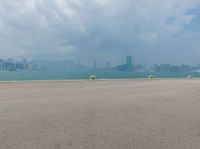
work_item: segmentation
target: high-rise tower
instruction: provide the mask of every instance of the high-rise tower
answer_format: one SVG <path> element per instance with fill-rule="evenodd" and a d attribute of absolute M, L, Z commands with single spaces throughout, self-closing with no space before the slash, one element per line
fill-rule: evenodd
<path fill-rule="evenodd" d="M 131 56 L 127 56 L 126 59 L 126 70 L 129 71 L 133 70 L 133 57 Z"/>

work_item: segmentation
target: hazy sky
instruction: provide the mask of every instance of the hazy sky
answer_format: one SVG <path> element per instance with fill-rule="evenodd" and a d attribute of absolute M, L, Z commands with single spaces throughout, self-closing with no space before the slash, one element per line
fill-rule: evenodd
<path fill-rule="evenodd" d="M 137 63 L 180 63 L 185 62 L 191 64 L 200 63 L 200 0 L 0 0 L 0 57 L 29 58 L 52 59 L 70 59 L 78 61 L 80 59 L 82 63 L 88 64 L 93 62 L 96 58 L 98 64 L 103 64 L 108 60 L 113 64 L 122 63 L 126 54 L 134 55 Z"/>

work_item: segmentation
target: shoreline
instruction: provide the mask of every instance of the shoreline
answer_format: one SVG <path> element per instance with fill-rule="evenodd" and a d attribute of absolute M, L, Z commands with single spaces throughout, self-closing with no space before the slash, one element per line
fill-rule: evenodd
<path fill-rule="evenodd" d="M 194 77 L 190 78 L 184 77 L 177 77 L 172 78 L 151 78 L 153 79 L 149 78 L 126 78 L 122 79 L 124 78 L 114 79 L 97 79 L 93 80 L 89 79 L 70 79 L 62 80 L 64 79 L 60 80 L 10 80 L 0 81 L 0 83 L 54 83 L 59 82 L 57 83 L 61 82 L 59 83 L 66 82 L 89 82 L 87 81 L 91 82 L 110 81 L 151 81 L 155 80 L 153 81 L 164 80 L 199 80 L 200 78 L 200 77 Z"/>

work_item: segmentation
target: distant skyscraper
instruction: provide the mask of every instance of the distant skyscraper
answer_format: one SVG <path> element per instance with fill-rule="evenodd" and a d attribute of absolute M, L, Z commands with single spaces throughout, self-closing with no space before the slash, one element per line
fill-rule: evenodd
<path fill-rule="evenodd" d="M 127 56 L 126 59 L 126 70 L 131 71 L 129 70 L 133 70 L 133 57 L 131 56 Z"/>
<path fill-rule="evenodd" d="M 122 65 L 117 66 L 117 69 L 120 71 L 131 71 L 135 70 L 134 65 L 134 61 L 132 56 L 128 56 L 127 54 L 126 59 L 126 63 Z"/>
<path fill-rule="evenodd" d="M 4 63 L 3 59 L 0 59 L 0 70 L 4 69 L 3 68 L 3 61 Z"/>
<path fill-rule="evenodd" d="M 95 59 L 93 68 L 96 69 L 97 69 L 97 63 Z"/>
<path fill-rule="evenodd" d="M 108 60 L 106 63 L 106 69 L 109 69 L 110 68 L 110 64 Z"/>

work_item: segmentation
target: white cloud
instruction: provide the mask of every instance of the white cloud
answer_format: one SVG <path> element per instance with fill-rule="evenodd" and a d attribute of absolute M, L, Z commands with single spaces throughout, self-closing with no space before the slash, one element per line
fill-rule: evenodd
<path fill-rule="evenodd" d="M 162 41 L 169 42 L 171 38 L 182 33 L 195 17 L 195 14 L 189 14 L 188 11 L 196 8 L 200 5 L 200 0 L 169 0 L 165 1 L 157 0 L 123 0 L 64 0 L 19 0 L 15 1 L 11 0 L 0 0 L 0 56 L 35 57 L 53 58 L 56 54 L 57 58 L 78 57 L 80 58 L 80 55 L 87 55 L 87 60 L 89 56 L 94 58 L 101 55 L 110 54 L 120 57 L 122 52 L 121 50 L 127 49 L 124 54 L 128 53 L 132 49 L 138 49 L 133 51 L 133 53 L 139 53 L 146 48 L 149 50 L 148 46 L 154 46 L 157 48 L 162 48 L 159 43 Z"/>

